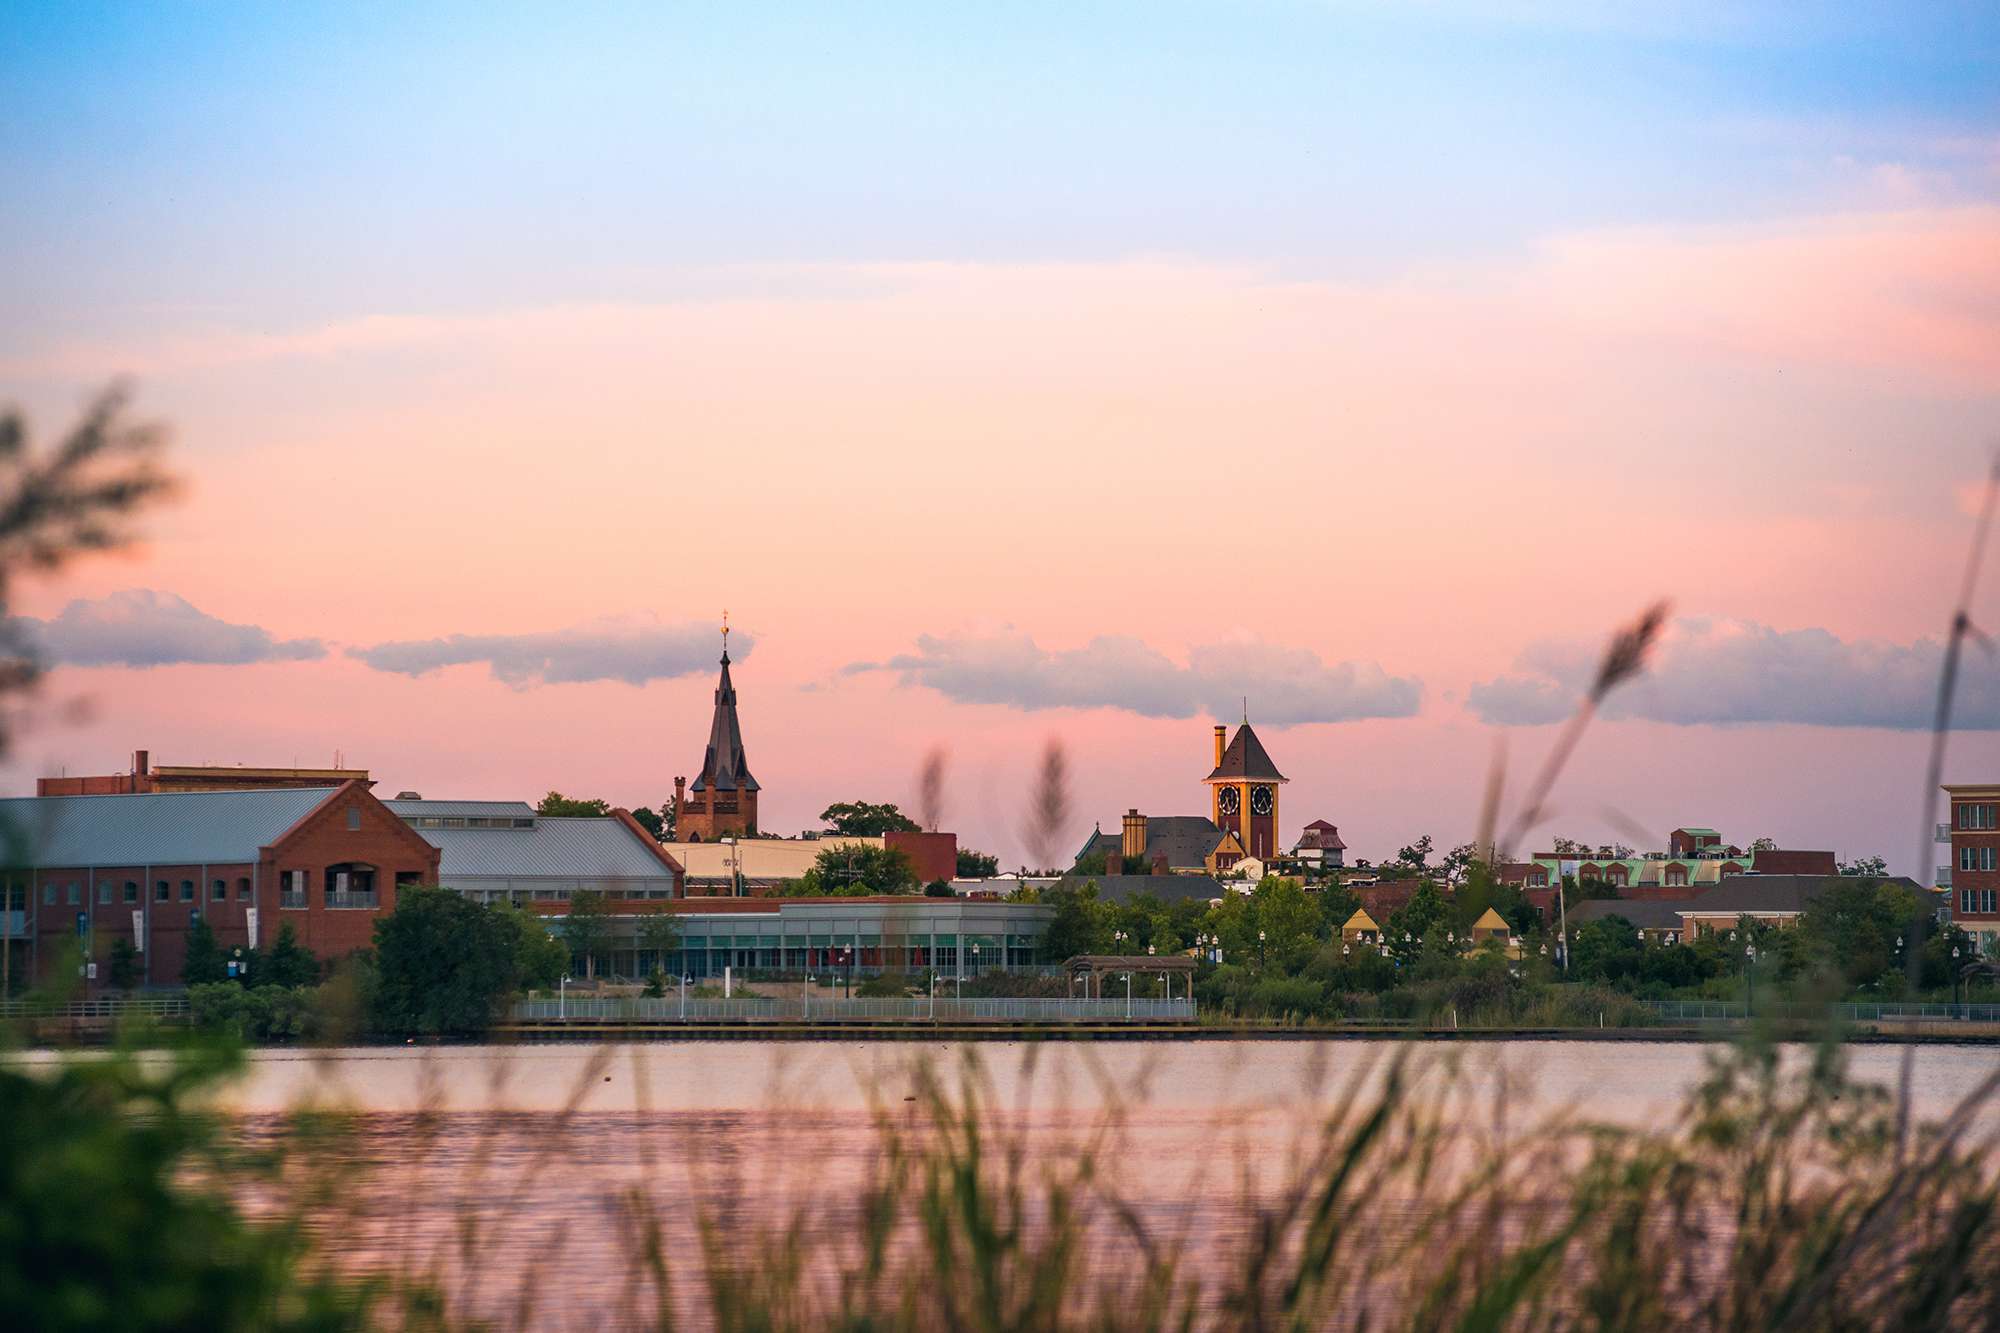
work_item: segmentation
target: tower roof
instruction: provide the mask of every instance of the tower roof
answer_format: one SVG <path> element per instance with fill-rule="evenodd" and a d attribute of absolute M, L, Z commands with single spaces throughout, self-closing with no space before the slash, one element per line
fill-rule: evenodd
<path fill-rule="evenodd" d="M 1248 722 L 1241 725 L 1225 750 L 1220 762 L 1206 780 L 1210 782 L 1229 779 L 1243 779 L 1282 782 L 1288 781 L 1277 769 Z"/>
<path fill-rule="evenodd" d="M 730 674 L 730 660 L 725 649 L 722 656 L 719 682 L 714 694 L 715 706 L 710 737 L 702 769 L 691 785 L 693 792 L 713 789 L 721 791 L 758 791 L 759 785 L 747 767 L 737 713 L 737 698 Z"/>

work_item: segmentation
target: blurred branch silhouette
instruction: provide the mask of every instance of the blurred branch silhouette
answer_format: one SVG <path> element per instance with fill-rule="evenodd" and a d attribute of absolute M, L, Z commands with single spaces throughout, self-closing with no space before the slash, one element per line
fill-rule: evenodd
<path fill-rule="evenodd" d="M 919 773 L 918 813 L 920 823 L 926 831 L 937 832 L 945 814 L 946 784 L 948 765 L 948 752 L 941 744 L 933 747 L 926 755 Z"/>
<path fill-rule="evenodd" d="M 175 483 L 156 463 L 168 435 L 162 424 L 133 422 L 128 415 L 129 389 L 116 383 L 97 395 L 76 425 L 48 451 L 33 448 L 25 416 L 16 408 L 0 414 L 0 617 L 0 700 L 31 688 L 42 671 L 36 648 L 11 616 L 13 581 L 21 571 L 53 571 L 78 555 L 118 548 L 132 539 L 130 520 L 141 508 L 169 493 Z M 0 756 L 7 752 L 13 731 L 12 720 L 0 712 Z"/>
<path fill-rule="evenodd" d="M 1067 754 L 1060 739 L 1052 736 L 1046 745 L 1033 787 L 1023 833 L 1024 842 L 1042 870 L 1055 868 L 1060 856 L 1065 835 L 1073 817 Z"/>

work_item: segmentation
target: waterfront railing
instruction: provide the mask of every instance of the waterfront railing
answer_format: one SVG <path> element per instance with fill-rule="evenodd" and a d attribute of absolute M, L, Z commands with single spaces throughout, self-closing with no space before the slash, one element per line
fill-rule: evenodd
<path fill-rule="evenodd" d="M 1806 1004 L 1780 1001 L 1756 1004 L 1755 1017 L 1804 1022 L 1834 1021 L 1846 1023 L 1912 1020 L 2000 1022 L 2000 1003 L 1935 1003 L 1903 1002 Z M 1742 1022 L 1751 1015 L 1742 1002 L 1702 1000 L 1656 1000 L 1641 1002 L 1663 1020 L 1673 1022 Z"/>
<path fill-rule="evenodd" d="M 1003 1022 L 1026 1023 L 1131 1022 L 1193 1022 L 1197 1014 L 1193 999 L 1132 998 L 1076 999 L 1050 998 L 825 998 L 821 996 L 743 999 L 666 997 L 596 998 L 592 997 L 518 999 L 509 1010 L 512 1021 L 527 1023 L 667 1023 L 684 1022 L 809 1023 L 868 1022 Z"/>
<path fill-rule="evenodd" d="M 136 1015 L 155 1017 L 185 1017 L 188 1012 L 188 1000 L 184 994 L 179 994 L 56 1001 L 34 998 L 0 1000 L 0 1018 L 47 1018 L 114 1019 Z"/>

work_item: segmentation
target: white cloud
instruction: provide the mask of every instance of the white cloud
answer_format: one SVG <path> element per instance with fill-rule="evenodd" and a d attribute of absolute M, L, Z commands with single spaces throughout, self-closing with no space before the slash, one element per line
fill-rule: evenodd
<path fill-rule="evenodd" d="M 66 665 L 147 667 L 176 664 L 242 664 L 274 661 L 319 659 L 327 654 L 324 642 L 315 638 L 281 640 L 259 626 L 227 622 L 199 610 L 177 594 L 144 589 L 114 592 L 102 598 L 73 600 L 54 618 L 43 620 L 23 616 L 16 621 L 50 660 Z"/>
<path fill-rule="evenodd" d="M 536 685 L 616 680 L 634 685 L 706 671 L 716 665 L 719 655 L 715 627 L 705 623 L 663 624 L 650 618 L 609 618 L 565 629 L 518 634 L 452 635 L 433 639 L 397 641 L 350 649 L 350 655 L 377 670 L 417 677 L 453 665 L 486 664 L 494 677 L 518 689 Z M 746 657 L 754 643 L 740 631 L 730 642 L 732 657 Z"/>
<path fill-rule="evenodd" d="M 1750 620 L 1677 619 L 1661 644 L 1650 671 L 1609 698 L 1604 715 L 1684 725 L 1780 724 L 1913 730 L 1931 725 L 1942 655 L 1941 642 L 1926 638 L 1907 645 L 1873 640 L 1845 640 L 1821 628 L 1778 630 Z M 1573 709 L 1588 681 L 1594 660 L 1586 644 L 1544 643 L 1525 652 L 1514 673 L 1472 686 L 1467 706 L 1485 721 L 1503 725 L 1530 725 L 1557 720 Z M 2000 729 L 2000 674 L 1990 658 L 1973 651 L 1964 658 L 1953 714 L 1954 725 L 1979 730 Z"/>
<path fill-rule="evenodd" d="M 1028 711 L 1052 708 L 1113 708 L 1152 717 L 1235 716 L 1247 695 L 1253 720 L 1275 726 L 1413 715 L 1421 700 L 1421 682 L 1389 675 L 1373 663 L 1325 663 L 1312 652 L 1248 640 L 1195 647 L 1183 667 L 1137 638 L 1100 635 L 1078 650 L 1046 651 L 1023 633 L 988 635 L 919 636 L 917 652 L 848 667 L 847 672 L 886 670 L 897 672 L 905 683 L 925 686 L 959 702 L 1002 705 Z"/>

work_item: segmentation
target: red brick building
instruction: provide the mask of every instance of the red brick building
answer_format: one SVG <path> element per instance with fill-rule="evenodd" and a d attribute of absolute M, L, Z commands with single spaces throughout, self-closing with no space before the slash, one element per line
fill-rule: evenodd
<path fill-rule="evenodd" d="M 350 780 L 336 787 L 21 798 L 0 801 L 0 826 L 8 833 L 9 868 L 0 871 L 9 910 L 0 917 L 10 974 L 43 977 L 75 947 L 99 967 L 86 993 L 109 989 L 107 962 L 113 941 L 124 938 L 141 950 L 145 985 L 178 985 L 193 921 L 205 919 L 225 949 L 268 946 L 287 922 L 303 946 L 327 960 L 371 945 L 374 921 L 394 907 L 399 886 L 436 883 L 440 853 L 373 796 L 364 783 Z"/>
<path fill-rule="evenodd" d="M 1942 840 L 1948 839 L 1951 850 L 1949 863 L 1939 878 L 1939 888 L 1947 892 L 1953 920 L 1977 939 L 1981 953 L 1991 956 L 2000 951 L 2000 784 L 1945 785 L 1950 805 L 1950 824 L 1940 832 Z"/>
<path fill-rule="evenodd" d="M 123 774 L 45 777 L 37 781 L 37 796 L 103 795 L 216 790 L 257 790 L 300 787 L 331 788 L 351 780 L 372 786 L 368 771 L 342 768 L 252 767 L 237 765 L 151 765 L 149 750 L 134 750 L 130 770 Z"/>

